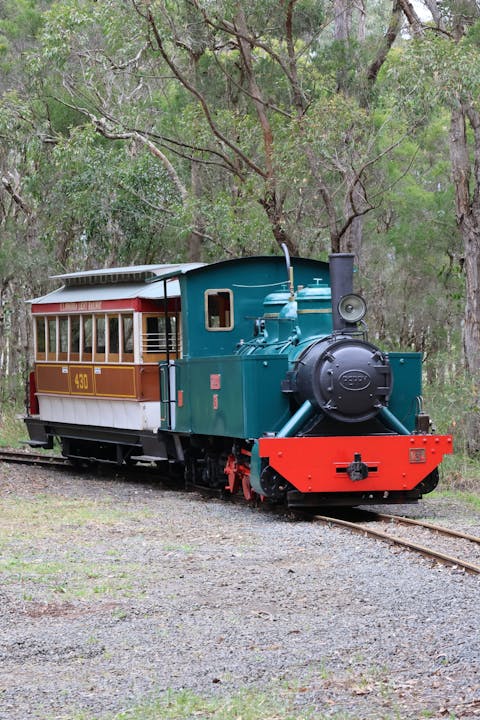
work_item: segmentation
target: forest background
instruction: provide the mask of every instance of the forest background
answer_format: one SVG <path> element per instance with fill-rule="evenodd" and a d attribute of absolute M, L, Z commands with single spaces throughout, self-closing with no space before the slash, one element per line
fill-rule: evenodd
<path fill-rule="evenodd" d="M 474 0 L 222 0 L 0 0 L 0 397 L 3 409 L 21 401 L 33 345 L 26 300 L 53 289 L 49 275 L 95 267 L 192 260 L 213 261 L 228 257 L 277 253 L 284 242 L 293 254 L 326 259 L 330 250 L 356 253 L 358 290 L 367 297 L 369 336 L 387 349 L 411 349 L 425 353 L 426 394 L 439 431 L 454 431 L 457 452 L 475 459 L 480 450 L 480 8 Z"/>

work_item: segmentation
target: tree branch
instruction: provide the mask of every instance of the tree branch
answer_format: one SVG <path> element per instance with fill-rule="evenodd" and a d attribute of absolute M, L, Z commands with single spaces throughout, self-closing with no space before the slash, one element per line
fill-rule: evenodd
<path fill-rule="evenodd" d="M 422 36 L 424 32 L 423 24 L 412 3 L 408 0 L 397 0 L 415 36 Z"/>
<path fill-rule="evenodd" d="M 393 0 L 392 13 L 390 19 L 389 25 L 383 39 L 383 42 L 375 58 L 368 68 L 366 76 L 368 84 L 370 88 L 375 84 L 378 74 L 388 55 L 401 29 L 401 9 L 399 0 Z"/>
<path fill-rule="evenodd" d="M 24 212 L 26 216 L 31 216 L 31 211 L 27 203 L 23 199 L 19 193 L 15 189 L 12 183 L 12 179 L 4 176 L 2 178 L 2 184 L 6 191 L 11 196 L 13 200 L 18 206 Z"/>
<path fill-rule="evenodd" d="M 232 150 L 247 165 L 257 174 L 266 180 L 268 174 L 263 170 L 244 153 L 239 146 L 229 140 L 219 129 L 214 121 L 206 99 L 198 89 L 194 87 L 173 61 L 165 49 L 164 44 L 154 18 L 150 9 L 148 9 L 147 16 L 147 20 L 155 38 L 159 52 L 164 60 L 170 68 L 175 76 L 188 91 L 199 101 L 204 113 L 206 119 L 215 137 Z"/>
<path fill-rule="evenodd" d="M 107 120 L 105 117 L 99 118 L 85 108 L 74 106 L 61 99 L 56 96 L 57 101 L 67 106 L 80 112 L 90 119 L 93 126 L 98 133 L 109 139 L 116 140 L 124 140 L 135 139 L 141 143 L 156 157 L 161 161 L 174 185 L 175 185 L 184 203 L 188 196 L 187 190 L 169 159 L 150 139 L 140 132 L 136 131 L 114 131 L 107 126 Z"/>

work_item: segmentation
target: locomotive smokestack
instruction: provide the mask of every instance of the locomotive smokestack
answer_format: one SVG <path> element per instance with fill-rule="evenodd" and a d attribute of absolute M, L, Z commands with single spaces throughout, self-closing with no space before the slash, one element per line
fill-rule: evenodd
<path fill-rule="evenodd" d="M 338 310 L 338 306 L 340 299 L 345 295 L 353 293 L 353 270 L 354 254 L 350 253 L 333 253 L 329 255 L 330 271 L 330 279 L 332 298 L 332 309 L 333 327 L 334 331 L 341 331 L 356 326 L 345 321 L 341 316 Z"/>

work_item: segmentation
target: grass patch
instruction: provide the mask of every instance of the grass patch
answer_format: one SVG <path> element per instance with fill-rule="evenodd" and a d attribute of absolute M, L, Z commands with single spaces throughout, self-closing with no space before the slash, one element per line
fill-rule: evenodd
<path fill-rule="evenodd" d="M 440 490 L 435 492 L 435 496 L 448 498 L 463 503 L 467 506 L 472 508 L 479 512 L 480 512 L 480 496 L 477 492 L 472 492 L 457 490 L 445 489 L 447 490 Z"/>
<path fill-rule="evenodd" d="M 77 529 L 85 530 L 110 526 L 118 526 L 123 522 L 140 521 L 153 517 L 153 513 L 147 510 L 140 510 L 130 511 L 124 508 L 118 508 L 108 501 L 97 502 L 84 499 L 63 499 L 48 495 L 37 495 L 33 498 L 6 497 L 2 499 L 0 506 L 0 541 L 17 537 L 36 537 L 40 534 L 44 537 L 56 534 L 60 531 L 73 531 Z"/>
<path fill-rule="evenodd" d="M 34 601 L 46 595 L 52 598 L 61 594 L 64 599 L 90 599 L 102 596 L 133 596 L 143 591 L 142 579 L 148 570 L 142 561 L 121 559 L 121 545 L 117 556 L 109 552 L 111 540 L 111 528 L 115 528 L 117 540 L 134 537 L 131 531 L 133 525 L 136 534 L 147 518 L 152 518 L 153 514 L 149 510 L 115 507 L 109 502 L 98 502 L 82 499 L 62 499 L 47 495 L 38 495 L 33 498 L 8 497 L 3 499 L 0 508 L 0 572 L 3 583 L 17 584 L 24 596 Z"/>
<path fill-rule="evenodd" d="M 455 453 L 445 457 L 441 466 L 441 477 L 440 488 L 480 494 L 480 459 L 476 458 L 472 458 L 467 455 L 459 453 Z"/>
<path fill-rule="evenodd" d="M 276 681 L 261 690 L 244 688 L 232 694 L 213 697 L 201 696 L 190 691 L 168 691 L 158 698 L 152 698 L 140 704 L 113 714 L 92 715 L 82 712 L 69 716 L 67 720 L 328 720 L 359 720 L 358 712 L 340 709 L 344 699 L 351 694 L 362 695 L 375 690 L 368 686 L 364 691 L 357 685 L 351 686 L 347 684 L 344 690 L 345 694 L 339 701 L 339 705 L 335 707 L 332 701 L 325 703 L 325 711 L 310 702 L 305 702 L 305 692 L 318 690 L 318 686 L 305 687 L 298 683 Z M 393 701 L 389 708 L 381 711 L 377 718 L 383 720 L 401 720 L 403 710 Z M 387 687 L 384 699 L 387 700 L 389 691 Z M 427 708 L 424 713 L 430 713 Z"/>
<path fill-rule="evenodd" d="M 22 440 L 25 441 L 28 435 L 25 424 L 18 416 L 22 414 L 22 409 L 3 403 L 0 409 L 0 447 L 8 447 L 17 448 L 22 446 Z"/>
<path fill-rule="evenodd" d="M 322 720 L 327 716 L 311 707 L 295 707 L 296 689 L 284 689 L 275 685 L 266 692 L 245 689 L 226 697 L 208 698 L 197 695 L 189 691 L 167 692 L 160 699 L 155 699 L 113 715 L 103 715 L 101 720 Z M 328 714 L 329 720 L 354 720 L 352 715 L 341 712 L 337 714 Z M 72 716 L 68 720 L 100 720 L 100 716 L 93 716 L 82 713 Z"/>
<path fill-rule="evenodd" d="M 120 567 L 111 563 L 99 562 L 92 564 L 67 556 L 52 561 L 41 558 L 27 558 L 24 554 L 20 553 L 15 556 L 9 555 L 8 559 L 0 561 L 0 573 L 3 583 L 19 582 L 24 589 L 23 598 L 32 601 L 37 600 L 36 595 L 46 593 L 52 597 L 61 595 L 63 600 L 89 600 L 103 596 L 116 597 L 120 595 L 124 596 L 132 594 L 134 582 L 141 576 L 142 568 L 141 563 L 122 563 Z"/>

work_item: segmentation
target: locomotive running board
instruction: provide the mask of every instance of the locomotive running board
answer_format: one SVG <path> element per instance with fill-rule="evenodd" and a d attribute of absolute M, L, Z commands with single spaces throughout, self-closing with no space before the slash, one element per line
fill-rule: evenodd
<path fill-rule="evenodd" d="M 384 435 L 372 436 L 259 438 L 259 458 L 268 459 L 268 464 L 301 493 L 321 493 L 407 491 L 413 489 L 440 464 L 444 456 L 453 452 L 452 436 L 440 435 Z M 351 479 L 348 470 L 358 454 L 368 470 L 367 476 L 362 479 Z"/>

